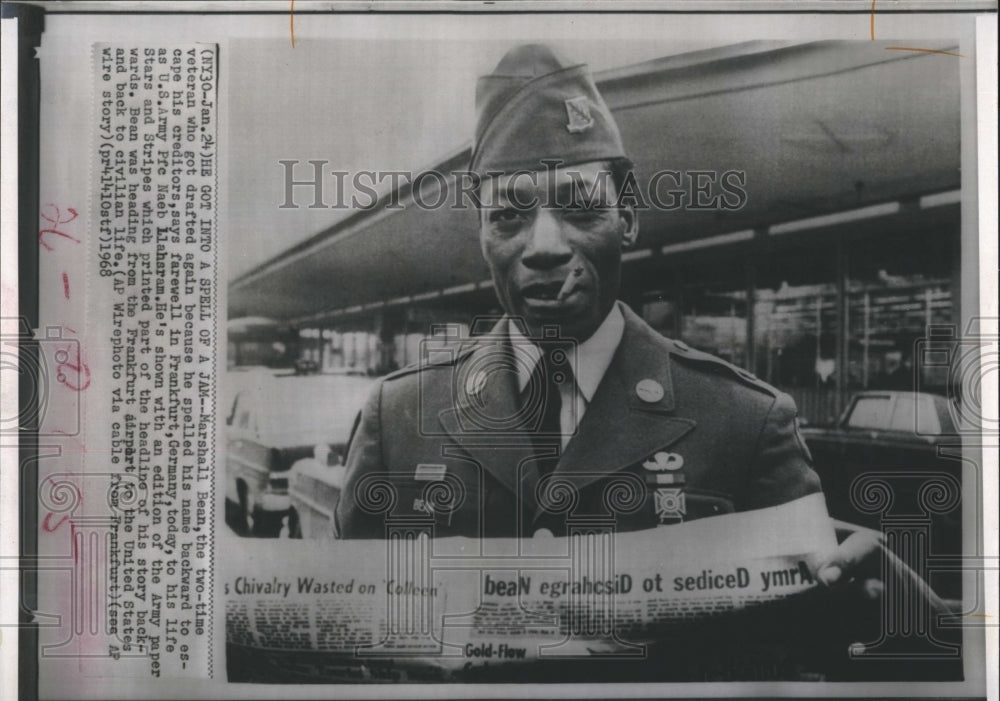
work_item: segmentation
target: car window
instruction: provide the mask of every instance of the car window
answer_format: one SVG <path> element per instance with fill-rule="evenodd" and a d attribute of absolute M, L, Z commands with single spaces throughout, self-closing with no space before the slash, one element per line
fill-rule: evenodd
<path fill-rule="evenodd" d="M 900 393 L 897 397 L 890 426 L 891 430 L 920 435 L 938 435 L 941 431 L 934 404 L 917 394 L 911 393 Z"/>
<path fill-rule="evenodd" d="M 239 394 L 233 400 L 228 414 L 226 418 L 226 424 L 230 426 L 234 426 L 234 421 L 236 414 L 237 407 L 239 403 Z"/>
<path fill-rule="evenodd" d="M 238 394 L 234 404 L 232 425 L 236 428 L 248 430 L 250 426 L 251 415 L 247 392 Z"/>
<path fill-rule="evenodd" d="M 851 428 L 884 430 L 889 423 L 889 411 L 891 407 L 891 396 L 869 396 L 857 398 L 847 421 L 847 427 Z"/>

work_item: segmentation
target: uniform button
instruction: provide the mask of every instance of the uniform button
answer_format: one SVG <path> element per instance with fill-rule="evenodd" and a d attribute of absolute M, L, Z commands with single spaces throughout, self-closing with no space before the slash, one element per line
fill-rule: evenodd
<path fill-rule="evenodd" d="M 538 538 L 549 538 L 554 537 L 553 532 L 547 528 L 539 528 L 534 532 L 533 537 Z"/>

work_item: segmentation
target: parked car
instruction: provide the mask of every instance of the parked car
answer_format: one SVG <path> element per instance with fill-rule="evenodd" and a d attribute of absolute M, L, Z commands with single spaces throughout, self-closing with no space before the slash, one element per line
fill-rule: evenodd
<path fill-rule="evenodd" d="M 936 394 L 904 391 L 866 391 L 854 395 L 838 421 L 830 426 L 804 426 L 801 432 L 813 456 L 814 466 L 820 477 L 831 517 L 881 531 L 892 525 L 918 527 L 922 518 L 929 529 L 928 554 L 957 556 L 962 553 L 961 507 L 962 487 L 962 462 L 957 458 L 960 441 L 956 435 L 949 399 Z M 957 576 L 938 574 L 931 582 L 940 593 L 955 594 L 960 586 Z M 883 503 L 887 488 L 891 491 L 891 503 Z M 927 509 L 928 504 L 934 504 L 939 513 Z M 953 450 L 938 450 L 944 446 L 952 446 Z"/>
<path fill-rule="evenodd" d="M 277 538 L 284 528 L 295 528 L 289 493 L 290 468 L 302 458 L 319 456 L 333 464 L 340 462 L 356 418 L 374 382 L 371 378 L 346 375 L 310 375 L 278 374 L 273 372 L 231 373 L 236 389 L 227 419 L 226 491 L 226 521 L 238 534 Z"/>
<path fill-rule="evenodd" d="M 289 536 L 294 538 L 327 539 L 335 538 L 334 514 L 345 479 L 346 467 L 343 462 L 332 455 L 319 453 L 314 456 L 301 459 L 293 465 L 289 478 L 290 515 L 289 520 Z"/>

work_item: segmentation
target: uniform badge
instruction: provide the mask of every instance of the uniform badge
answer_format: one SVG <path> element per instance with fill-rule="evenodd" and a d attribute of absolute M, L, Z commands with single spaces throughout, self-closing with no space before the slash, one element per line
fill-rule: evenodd
<path fill-rule="evenodd" d="M 671 521 L 672 522 L 682 520 L 686 512 L 685 499 L 685 495 L 683 490 L 679 488 L 658 488 L 655 493 L 655 502 L 656 512 L 661 524 Z"/>
<path fill-rule="evenodd" d="M 414 479 L 418 481 L 440 481 L 445 479 L 447 470 L 447 466 L 443 464 L 417 464 L 414 475 Z"/>
<path fill-rule="evenodd" d="M 673 471 L 678 470 L 683 467 L 684 463 L 683 457 L 676 453 L 657 452 L 649 459 L 643 462 L 643 467 L 648 470 L 655 472 Z"/>
<path fill-rule="evenodd" d="M 567 113 L 568 121 L 565 128 L 571 133 L 579 133 L 590 129 L 594 124 L 594 120 L 591 114 L 589 98 L 585 95 L 581 95 L 564 101 Z"/>
<path fill-rule="evenodd" d="M 636 384 L 635 389 L 637 395 L 643 402 L 650 403 L 655 403 L 660 401 L 664 396 L 664 389 L 662 385 L 655 380 L 647 378 L 640 381 Z"/>

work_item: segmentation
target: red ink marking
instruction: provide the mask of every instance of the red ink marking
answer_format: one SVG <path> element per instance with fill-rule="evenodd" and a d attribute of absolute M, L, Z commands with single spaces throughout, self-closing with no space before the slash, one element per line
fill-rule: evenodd
<path fill-rule="evenodd" d="M 68 207 L 66 210 L 69 214 L 68 218 L 64 218 L 62 211 L 59 207 L 50 203 L 44 206 L 55 210 L 55 214 L 51 216 L 43 209 L 40 213 L 40 217 L 50 223 L 51 227 L 40 229 L 38 235 L 39 241 L 42 246 L 50 251 L 55 249 L 45 241 L 45 235 L 57 235 L 71 240 L 76 243 L 81 243 L 78 239 L 58 228 L 62 225 L 71 222 L 77 218 L 78 214 L 74 208 Z"/>
<path fill-rule="evenodd" d="M 64 514 L 55 525 L 51 525 L 51 517 L 55 514 L 48 512 L 42 522 L 42 529 L 47 532 L 51 533 L 56 531 L 62 524 L 68 520 L 69 516 Z"/>
<path fill-rule="evenodd" d="M 77 541 L 75 531 L 75 525 L 71 522 L 70 528 L 72 548 L 74 563 L 75 566 L 79 564 L 79 554 L 77 545 Z"/>
<path fill-rule="evenodd" d="M 89 368 L 86 364 L 81 362 L 79 365 L 68 363 L 60 364 L 57 368 L 57 377 L 62 384 L 75 391 L 80 392 L 86 390 L 89 386 L 91 381 Z M 64 372 L 65 367 L 78 374 L 79 381 L 73 383 L 70 379 Z"/>
<path fill-rule="evenodd" d="M 55 249 L 44 241 L 44 235 L 51 234 L 61 236 L 69 239 L 76 243 L 80 243 L 79 239 L 57 229 L 52 228 L 48 229 L 40 229 L 38 235 L 40 244 L 46 249 L 51 251 Z"/>
<path fill-rule="evenodd" d="M 61 211 L 59 207 L 53 204 L 49 203 L 43 207 L 50 207 L 56 211 L 55 216 L 50 217 L 43 211 L 40 212 L 40 217 L 57 227 L 59 224 L 72 222 L 78 215 L 77 211 L 72 207 L 68 207 L 67 211 L 71 216 L 67 219 L 62 219 Z"/>
<path fill-rule="evenodd" d="M 64 325 L 63 328 L 73 334 L 75 335 L 78 333 L 72 328 Z"/>
<path fill-rule="evenodd" d="M 81 360 L 79 350 L 77 348 L 77 356 L 75 364 L 69 360 L 62 362 L 57 365 L 57 380 L 66 387 L 79 392 L 86 390 L 90 386 L 91 380 L 91 372 L 87 364 Z M 65 370 L 69 370 L 76 374 L 75 382 L 71 379 Z"/>
<path fill-rule="evenodd" d="M 63 271 L 62 276 L 64 296 L 66 299 L 70 299 L 69 281 L 67 273 Z"/>

